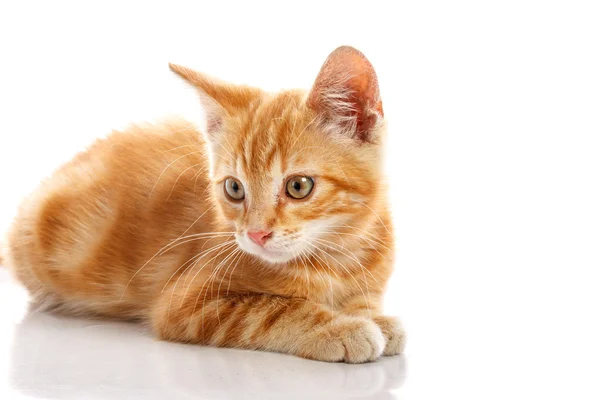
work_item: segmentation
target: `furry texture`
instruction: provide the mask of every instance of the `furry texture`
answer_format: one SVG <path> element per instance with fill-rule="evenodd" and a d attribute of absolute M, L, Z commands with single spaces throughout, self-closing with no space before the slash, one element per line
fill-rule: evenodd
<path fill-rule="evenodd" d="M 400 354 L 405 337 L 397 319 L 382 315 L 381 299 L 393 265 L 393 240 L 381 168 L 381 140 L 386 130 L 375 70 L 362 53 L 350 47 L 340 47 L 329 56 L 310 91 L 290 90 L 274 94 L 251 88 L 222 83 L 187 68 L 171 65 L 172 70 L 198 89 L 208 120 L 204 136 L 188 122 L 174 120 L 158 125 L 135 126 L 99 141 L 61 168 L 23 203 L 9 233 L 5 262 L 30 292 L 35 304 L 58 311 L 138 320 L 148 323 L 160 339 L 210 345 L 276 351 L 324 361 L 366 362 L 384 355 Z M 308 176 L 314 180 L 314 188 L 307 198 L 299 200 L 286 196 L 286 180 L 291 176 Z M 245 198 L 237 203 L 228 199 L 223 186 L 226 178 L 234 178 L 244 187 Z M 259 229 L 272 232 L 263 247 L 249 239 L 248 231 Z"/>

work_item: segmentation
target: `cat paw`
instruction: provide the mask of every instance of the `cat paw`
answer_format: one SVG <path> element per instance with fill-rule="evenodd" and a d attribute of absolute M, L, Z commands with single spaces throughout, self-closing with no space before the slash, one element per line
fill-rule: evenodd
<path fill-rule="evenodd" d="M 406 336 L 400 321 L 397 317 L 383 316 L 378 316 L 373 318 L 375 322 L 381 330 L 386 340 L 386 344 L 383 353 L 384 356 L 400 355 L 404 349 L 406 340 Z"/>
<path fill-rule="evenodd" d="M 385 338 L 381 330 L 377 324 L 368 318 L 344 316 L 335 319 L 326 325 L 314 331 L 306 345 L 311 349 L 302 356 L 309 358 L 331 362 L 363 363 L 375 360 L 381 356 L 385 347 Z"/>

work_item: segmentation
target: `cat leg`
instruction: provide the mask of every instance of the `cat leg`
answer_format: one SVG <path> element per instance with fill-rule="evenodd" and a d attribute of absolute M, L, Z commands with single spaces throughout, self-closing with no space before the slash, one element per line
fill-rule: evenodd
<path fill-rule="evenodd" d="M 385 339 L 378 325 L 370 319 L 360 316 L 345 315 L 332 310 L 326 306 L 300 298 L 288 298 L 262 294 L 233 294 L 215 298 L 209 293 L 190 293 L 183 298 L 176 294 L 171 299 L 168 289 L 153 309 L 152 324 L 155 332 L 161 339 L 202 344 L 214 346 L 272 351 L 290 354 L 310 359 L 333 362 L 361 363 L 377 359 L 384 351 Z"/>
<path fill-rule="evenodd" d="M 382 314 L 381 300 L 381 296 L 373 295 L 368 297 L 372 299 L 368 302 L 366 296 L 361 295 L 352 298 L 344 304 L 340 311 L 345 314 L 349 315 L 365 317 L 374 321 L 380 328 L 386 340 L 386 344 L 383 353 L 384 356 L 389 356 L 401 354 L 404 350 L 406 339 L 406 335 L 399 318 L 391 316 L 386 316 Z"/>

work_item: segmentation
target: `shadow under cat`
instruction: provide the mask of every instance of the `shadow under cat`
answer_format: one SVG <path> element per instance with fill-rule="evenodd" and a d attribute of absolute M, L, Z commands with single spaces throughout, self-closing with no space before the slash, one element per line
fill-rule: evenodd
<path fill-rule="evenodd" d="M 131 399 L 135 398 L 220 399 L 230 398 L 249 399 L 264 399 L 275 398 L 298 399 L 315 398 L 338 399 L 344 398 L 393 399 L 394 395 L 390 391 L 401 386 L 405 377 L 405 359 L 401 356 L 383 358 L 373 363 L 360 365 L 334 364 L 310 361 L 291 356 L 262 352 L 212 348 L 156 341 L 141 326 L 125 323 L 71 318 L 45 313 L 29 312 L 17 328 L 12 348 L 10 385 L 26 395 L 60 399 Z"/>

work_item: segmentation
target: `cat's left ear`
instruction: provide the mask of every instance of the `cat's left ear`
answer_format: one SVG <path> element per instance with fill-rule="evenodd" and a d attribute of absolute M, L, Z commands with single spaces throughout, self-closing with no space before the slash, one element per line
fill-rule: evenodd
<path fill-rule="evenodd" d="M 197 89 L 199 94 L 202 105 L 206 115 L 208 136 L 211 140 L 220 132 L 224 119 L 242 109 L 247 107 L 251 101 L 260 95 L 260 90 L 251 87 L 226 83 L 186 67 L 173 64 L 168 64 L 171 70 Z"/>
<path fill-rule="evenodd" d="M 342 46 L 333 51 L 325 61 L 309 94 L 306 105 L 318 113 L 321 126 L 327 130 L 342 133 L 360 142 L 379 143 L 379 133 L 384 117 L 377 76 L 372 65 L 362 52 L 348 46 Z"/>

